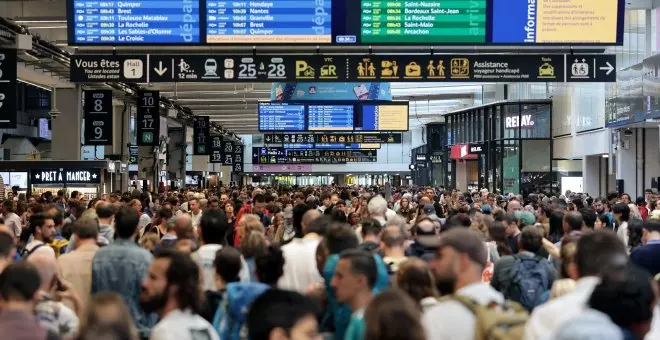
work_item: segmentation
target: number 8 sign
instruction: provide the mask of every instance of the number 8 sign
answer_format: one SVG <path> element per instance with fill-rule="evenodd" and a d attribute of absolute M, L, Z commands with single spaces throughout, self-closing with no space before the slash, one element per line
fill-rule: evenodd
<path fill-rule="evenodd" d="M 112 113 L 113 115 L 112 96 L 112 90 L 86 90 L 84 93 L 84 102 L 83 109 L 85 122 L 84 127 L 84 145 L 112 145 L 113 124 Z"/>

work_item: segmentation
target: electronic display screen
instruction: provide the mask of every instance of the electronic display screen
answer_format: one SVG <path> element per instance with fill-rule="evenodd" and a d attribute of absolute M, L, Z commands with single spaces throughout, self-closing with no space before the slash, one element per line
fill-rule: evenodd
<path fill-rule="evenodd" d="M 350 131 L 354 130 L 354 105 L 308 105 L 308 131 Z"/>
<path fill-rule="evenodd" d="M 206 25 L 207 43 L 212 44 L 233 44 L 237 43 L 268 44 L 288 43 L 301 44 L 307 43 L 316 44 L 328 44 L 332 42 L 332 0 L 280 0 L 244 1 L 206 0 Z"/>
<path fill-rule="evenodd" d="M 292 132 L 311 131 L 320 132 L 343 131 L 367 131 L 372 132 L 387 131 L 391 132 L 408 131 L 408 102 L 381 102 L 377 103 L 345 102 L 331 102 L 327 101 L 312 103 L 282 103 L 276 102 L 259 104 L 258 111 L 259 131 L 264 132 Z M 308 135 L 298 134 L 285 134 L 282 143 L 313 143 L 314 139 Z M 360 140 L 350 139 L 345 136 L 343 138 L 345 143 L 353 143 L 360 142 Z M 320 143 L 332 143 L 329 136 L 326 141 L 321 139 Z"/>
<path fill-rule="evenodd" d="M 68 4 L 68 40 L 71 45 L 131 45 L 154 44 L 199 44 L 204 42 L 201 38 L 200 5 L 200 0 L 130 0 L 126 1 L 108 0 L 70 0 Z"/>
<path fill-rule="evenodd" d="M 281 103 L 260 103 L 258 107 L 258 111 L 259 131 L 305 131 L 305 106 L 301 105 Z"/>

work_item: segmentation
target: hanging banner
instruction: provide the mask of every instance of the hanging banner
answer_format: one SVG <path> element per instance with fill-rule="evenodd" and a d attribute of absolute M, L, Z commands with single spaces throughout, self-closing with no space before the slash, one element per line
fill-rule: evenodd
<path fill-rule="evenodd" d="M 84 103 L 83 107 L 84 115 L 84 145 L 112 145 L 113 123 L 112 114 L 113 116 L 112 95 L 112 90 L 86 90 L 84 93 Z"/>
<path fill-rule="evenodd" d="M 137 101 L 137 116 L 136 123 L 137 145 L 140 146 L 157 146 L 159 142 L 160 124 L 160 120 L 159 91 L 139 91 Z"/>
<path fill-rule="evenodd" d="M 17 111 L 16 107 L 17 81 L 17 54 L 16 50 L 10 49 L 0 49 L 0 128 L 7 129 L 15 129 L 17 126 Z"/>
<path fill-rule="evenodd" d="M 193 155 L 210 155 L 211 151 L 210 124 L 210 118 L 207 116 L 195 116 L 193 119 Z"/>

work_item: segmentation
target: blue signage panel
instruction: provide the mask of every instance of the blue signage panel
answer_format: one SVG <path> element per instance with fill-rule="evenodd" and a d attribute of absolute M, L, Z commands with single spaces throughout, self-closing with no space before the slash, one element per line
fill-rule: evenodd
<path fill-rule="evenodd" d="M 260 103 L 258 111 L 259 129 L 261 131 L 305 131 L 305 105 L 299 105 L 280 103 Z"/>
<path fill-rule="evenodd" d="M 68 16 L 69 42 L 73 45 L 154 44 L 197 44 L 202 43 L 200 36 L 200 2 L 196 0 L 130 0 L 126 1 L 108 0 L 73 0 L 69 5 Z"/>
<path fill-rule="evenodd" d="M 308 131 L 352 131 L 354 128 L 354 105 L 308 105 Z"/>
<path fill-rule="evenodd" d="M 285 83 L 277 82 L 272 84 L 271 95 L 271 101 L 319 101 L 323 100 L 334 101 L 348 100 L 346 101 L 359 100 L 373 100 L 392 101 L 391 87 L 389 83 L 359 83 L 361 82 L 351 83 L 340 82 L 334 83 L 321 83 L 307 82 Z"/>
<path fill-rule="evenodd" d="M 310 44 L 328 44 L 332 42 L 332 0 L 280 0 L 244 1 L 206 0 L 206 17 L 207 23 L 206 28 L 207 40 L 208 44 L 239 44 L 243 43 L 266 44 L 293 43 Z"/>

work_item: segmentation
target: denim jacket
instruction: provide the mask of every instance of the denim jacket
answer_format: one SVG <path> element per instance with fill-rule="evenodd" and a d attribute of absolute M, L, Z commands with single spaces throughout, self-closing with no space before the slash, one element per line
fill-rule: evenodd
<path fill-rule="evenodd" d="M 141 248 L 132 240 L 117 238 L 112 244 L 98 250 L 93 259 L 92 266 L 92 294 L 103 292 L 115 292 L 124 298 L 137 325 L 141 337 L 148 337 L 150 330 L 155 325 L 155 318 L 144 313 L 140 306 L 140 283 L 148 274 L 148 268 L 153 258 L 149 252 Z"/>

